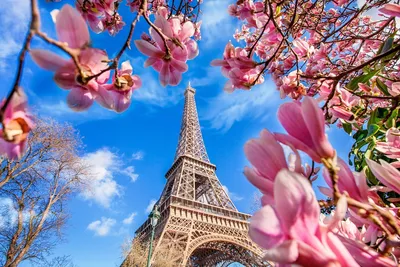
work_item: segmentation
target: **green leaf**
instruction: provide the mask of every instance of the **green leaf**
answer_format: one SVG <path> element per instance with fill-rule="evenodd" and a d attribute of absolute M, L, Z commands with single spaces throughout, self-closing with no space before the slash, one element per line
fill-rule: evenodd
<path fill-rule="evenodd" d="M 349 123 L 342 123 L 343 127 L 343 129 L 344 129 L 346 133 L 350 135 L 352 132 L 352 125 Z"/>
<path fill-rule="evenodd" d="M 384 43 L 382 49 L 379 54 L 382 54 L 388 51 L 392 48 L 394 39 L 394 37 L 390 36 Z"/>
<path fill-rule="evenodd" d="M 353 137 L 356 141 L 360 141 L 363 140 L 366 136 L 368 132 L 367 130 L 360 130 L 356 132 L 353 136 Z"/>
<path fill-rule="evenodd" d="M 399 111 L 397 107 L 395 110 L 393 110 L 390 116 L 386 122 L 385 125 L 387 128 L 396 127 L 395 122 L 398 116 L 398 113 Z"/>
<path fill-rule="evenodd" d="M 380 127 L 379 126 L 375 124 L 372 124 L 368 126 L 368 133 L 366 137 L 367 138 L 368 138 L 374 135 L 378 132 Z"/>
<path fill-rule="evenodd" d="M 381 70 L 379 69 L 375 70 L 373 70 L 370 72 L 365 74 L 359 75 L 361 76 L 356 77 L 347 84 L 346 86 L 349 90 L 353 91 L 357 89 L 358 87 L 358 83 L 366 83 Z"/>
<path fill-rule="evenodd" d="M 379 90 L 387 96 L 390 96 L 390 92 L 389 94 L 388 89 L 386 85 L 387 84 L 385 84 L 378 78 L 377 77 L 376 82 L 377 86 Z"/>

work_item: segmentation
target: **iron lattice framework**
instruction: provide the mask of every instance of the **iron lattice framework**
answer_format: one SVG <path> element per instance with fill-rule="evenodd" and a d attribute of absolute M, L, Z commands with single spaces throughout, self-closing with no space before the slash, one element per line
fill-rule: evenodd
<path fill-rule="evenodd" d="M 262 251 L 248 238 L 248 221 L 250 215 L 239 212 L 222 186 L 216 175 L 216 166 L 210 163 L 203 140 L 198 118 L 194 96 L 196 91 L 189 85 L 185 92 L 185 101 L 179 140 L 173 165 L 166 174 L 167 182 L 157 204 L 161 213 L 161 218 L 155 230 L 155 245 L 152 259 L 157 258 L 157 253 L 168 251 L 168 259 L 173 262 L 173 266 L 191 266 L 195 267 L 212 266 L 227 266 L 233 262 L 238 262 L 246 266 L 270 266 L 261 260 Z M 151 231 L 150 218 L 136 231 L 136 237 L 145 240 L 149 238 Z"/>

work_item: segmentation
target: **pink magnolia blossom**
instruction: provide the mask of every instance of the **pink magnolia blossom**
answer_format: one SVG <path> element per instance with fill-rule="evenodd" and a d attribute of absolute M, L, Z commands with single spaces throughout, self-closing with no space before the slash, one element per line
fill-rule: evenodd
<path fill-rule="evenodd" d="M 338 180 L 338 185 L 340 193 L 347 192 L 350 197 L 361 202 L 367 203 L 368 201 L 369 188 L 366 181 L 366 177 L 360 173 L 353 174 L 348 166 L 341 158 L 337 158 L 337 165 L 339 169 L 338 174 L 339 179 Z M 323 176 L 327 184 L 332 190 L 332 182 L 328 170 L 324 168 L 323 172 Z M 332 193 L 328 196 L 332 197 Z"/>
<path fill-rule="evenodd" d="M 392 266 L 396 266 L 396 264 L 390 259 L 380 254 L 376 251 L 368 247 L 365 243 L 375 244 L 376 238 L 377 238 L 376 233 L 372 233 L 371 229 L 379 229 L 373 225 L 370 225 L 368 230 L 366 232 L 364 227 L 361 228 L 361 232 L 359 229 L 348 217 L 346 220 L 339 221 L 336 225 L 332 230 L 338 237 L 357 262 L 362 266 L 375 266 L 379 267 Z M 375 234 L 375 238 L 370 236 Z"/>
<path fill-rule="evenodd" d="M 25 149 L 26 144 L 28 135 L 34 125 L 31 115 L 27 113 L 27 100 L 25 95 L 22 89 L 18 89 L 12 96 L 11 100 L 7 106 L 3 115 L 2 120 L 3 129 L 0 129 L 0 155 L 5 155 L 11 159 L 15 159 L 20 158 L 22 154 Z M 1 104 L 0 107 L 3 107 L 5 103 L 5 99 Z"/>
<path fill-rule="evenodd" d="M 77 0 L 75 4 L 76 7 L 83 17 L 88 23 L 90 27 L 95 33 L 99 33 L 103 31 L 104 27 L 103 23 L 99 17 L 99 16 L 103 15 L 102 14 L 97 8 L 95 3 L 89 1 L 81 0 Z"/>
<path fill-rule="evenodd" d="M 288 169 L 289 167 L 286 161 L 284 152 L 282 147 L 276 140 L 273 134 L 266 130 L 262 130 L 258 139 L 252 139 L 245 143 L 244 150 L 247 158 L 254 167 L 253 168 L 245 167 L 244 174 L 251 183 L 261 190 L 267 199 L 273 199 L 273 187 L 275 178 L 278 172 L 283 169 Z M 295 160 L 292 170 L 301 172 L 301 166 L 300 159 L 298 156 Z"/>
<path fill-rule="evenodd" d="M 186 62 L 189 56 L 198 53 L 189 49 L 189 51 L 183 42 L 187 41 L 187 38 L 194 34 L 194 28 L 188 27 L 178 28 L 180 27 L 174 24 L 174 26 L 164 17 L 160 13 L 156 15 L 156 19 L 154 23 L 162 32 L 167 38 L 171 38 L 174 36 L 174 32 L 179 35 L 181 39 L 179 39 L 180 44 L 178 45 L 171 41 L 172 40 L 167 41 L 167 46 L 169 47 L 171 54 L 167 54 L 164 42 L 161 36 L 152 28 L 150 28 L 150 34 L 153 40 L 144 39 L 135 41 L 135 44 L 139 51 L 149 57 L 145 62 L 145 67 L 152 66 L 156 71 L 160 73 L 159 78 L 160 82 L 163 86 L 170 85 L 176 85 L 182 80 L 182 73 L 186 72 L 188 68 Z"/>
<path fill-rule="evenodd" d="M 244 49 L 238 48 L 236 50 L 230 42 L 226 45 L 223 56 L 223 59 L 217 59 L 212 61 L 211 64 L 213 66 L 220 66 L 222 71 L 223 75 L 230 79 L 224 86 L 224 90 L 228 92 L 233 92 L 235 88 L 241 89 L 248 90 L 255 84 L 259 84 L 264 82 L 264 78 L 263 75 L 260 75 L 261 70 L 260 66 L 256 66 L 255 62 L 247 57 L 247 53 Z"/>
<path fill-rule="evenodd" d="M 293 39 L 293 44 L 294 48 L 293 49 L 296 54 L 300 57 L 307 57 L 314 52 L 314 47 L 312 46 L 306 41 L 302 39 L 295 39 L 294 41 Z"/>
<path fill-rule="evenodd" d="M 319 219 L 320 209 L 312 188 L 308 180 L 300 174 L 294 173 L 287 170 L 281 170 L 277 175 L 273 186 L 275 202 L 274 206 L 268 205 L 261 208 L 251 219 L 249 234 L 253 241 L 262 247 L 266 249 L 264 259 L 284 264 L 298 264 L 304 266 L 347 266 L 352 267 L 359 266 L 336 235 L 330 232 L 330 228 L 320 224 Z M 338 203 L 337 210 L 346 210 L 346 202 L 343 197 Z"/>
<path fill-rule="evenodd" d="M 67 60 L 50 51 L 38 49 L 34 49 L 29 52 L 36 64 L 47 70 L 55 71 L 54 79 L 58 86 L 64 89 L 70 90 L 67 99 L 68 106 L 77 111 L 81 111 L 90 107 L 94 101 L 107 108 L 111 108 L 112 98 L 103 86 L 109 78 L 109 71 L 105 72 L 99 76 L 87 82 L 83 82 L 84 77 L 80 77 L 76 67 L 72 60 Z M 57 36 L 60 41 L 67 43 L 70 48 L 81 49 L 78 58 L 84 73 L 87 77 L 98 73 L 108 67 L 108 57 L 105 51 L 87 47 L 90 41 L 88 29 L 84 20 L 80 14 L 69 5 L 64 5 L 57 16 L 56 27 Z"/>
<path fill-rule="evenodd" d="M 392 84 L 390 88 L 388 88 L 388 92 L 393 96 L 395 97 L 399 95 L 400 95 L 400 82 L 396 82 L 392 83 Z"/>
<path fill-rule="evenodd" d="M 377 177 L 376 178 L 386 186 L 395 192 L 399 194 L 400 194 L 400 173 L 397 169 L 387 162 L 382 160 L 380 160 L 380 164 L 371 160 L 367 159 L 366 160 L 368 165 L 373 174 Z"/>
<path fill-rule="evenodd" d="M 389 3 L 387 4 L 385 4 L 381 9 L 380 7 L 379 11 L 387 15 L 392 16 L 400 17 L 400 6 L 399 4 L 395 4 Z"/>
<path fill-rule="evenodd" d="M 386 133 L 386 142 L 384 142 L 380 141 L 376 143 L 376 149 L 380 152 L 386 154 L 387 157 L 394 159 L 399 159 L 400 157 L 400 130 L 396 128 L 392 127 L 393 128 L 388 129 Z"/>
<path fill-rule="evenodd" d="M 132 92 L 142 86 L 142 82 L 140 77 L 136 75 L 132 75 L 133 69 L 129 61 L 126 61 L 121 64 L 121 69 L 117 72 L 118 79 L 115 79 L 115 76 L 113 76 L 113 83 L 105 85 L 106 89 L 112 92 L 112 96 L 114 101 L 112 108 L 117 112 L 122 112 L 126 110 L 130 106 L 131 100 Z"/>
<path fill-rule="evenodd" d="M 278 118 L 282 125 L 288 133 L 288 135 L 275 133 L 275 135 L 278 141 L 291 146 L 306 153 L 316 162 L 321 162 L 321 158 L 334 158 L 335 152 L 328 140 L 325 134 L 325 122 L 323 112 L 318 106 L 315 100 L 309 97 L 305 97 L 302 103 L 299 102 L 285 103 L 281 105 L 278 111 Z"/>

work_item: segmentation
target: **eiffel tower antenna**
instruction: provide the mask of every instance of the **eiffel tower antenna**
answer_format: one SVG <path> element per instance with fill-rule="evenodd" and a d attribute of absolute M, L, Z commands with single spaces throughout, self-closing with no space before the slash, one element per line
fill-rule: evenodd
<path fill-rule="evenodd" d="M 167 182 L 157 204 L 161 217 L 155 229 L 155 246 L 151 261 L 156 262 L 159 257 L 166 258 L 165 251 L 168 255 L 168 261 L 174 266 L 213 266 L 238 262 L 248 266 L 271 266 L 267 263 L 262 261 L 262 250 L 248 238 L 248 222 L 250 215 L 239 212 L 224 189 L 216 175 L 216 166 L 210 163 L 203 140 L 196 107 L 195 98 L 196 91 L 189 83 L 184 93 L 185 97 L 184 108 L 178 144 L 172 166 L 165 175 Z M 151 237 L 152 228 L 150 219 L 147 219 L 136 232 L 136 239 L 147 240 Z M 127 267 L 136 267 L 134 259 L 128 260 L 129 255 L 122 266 Z"/>
<path fill-rule="evenodd" d="M 184 155 L 209 163 L 210 162 L 207 153 L 203 140 L 196 107 L 195 98 L 194 98 L 196 90 L 190 86 L 190 81 L 184 93 L 185 99 L 184 110 L 182 118 L 180 134 L 177 148 L 175 156 L 175 160 Z"/>

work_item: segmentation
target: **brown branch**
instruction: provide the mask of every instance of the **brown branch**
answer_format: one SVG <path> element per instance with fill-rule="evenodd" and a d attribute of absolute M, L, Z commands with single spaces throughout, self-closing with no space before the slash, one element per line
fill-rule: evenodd
<path fill-rule="evenodd" d="M 386 233 L 389 240 L 397 241 L 396 235 L 400 235 L 400 227 L 397 222 L 395 217 L 388 211 L 372 203 L 368 204 L 360 202 L 352 198 L 345 192 L 347 203 L 350 206 L 358 209 L 358 213 L 361 217 L 366 218 L 370 220 L 379 227 Z M 322 159 L 322 162 L 327 169 L 329 173 L 331 179 L 333 191 L 333 195 L 334 203 L 337 204 L 337 202 L 342 195 L 339 190 L 338 185 L 339 176 L 338 175 L 339 168 L 336 165 L 334 159 Z M 390 229 L 385 226 L 380 218 L 381 218 L 392 228 Z"/>
<path fill-rule="evenodd" d="M 22 75 L 25 58 L 26 54 L 29 49 L 31 40 L 35 34 L 36 29 L 40 28 L 40 21 L 39 12 L 36 0 L 31 0 L 31 19 L 29 29 L 24 42 L 23 47 L 19 55 L 17 74 L 13 84 L 12 89 L 8 95 L 5 102 L 0 111 L 0 121 L 3 121 L 3 115 L 12 98 L 13 94 L 18 90 Z"/>

